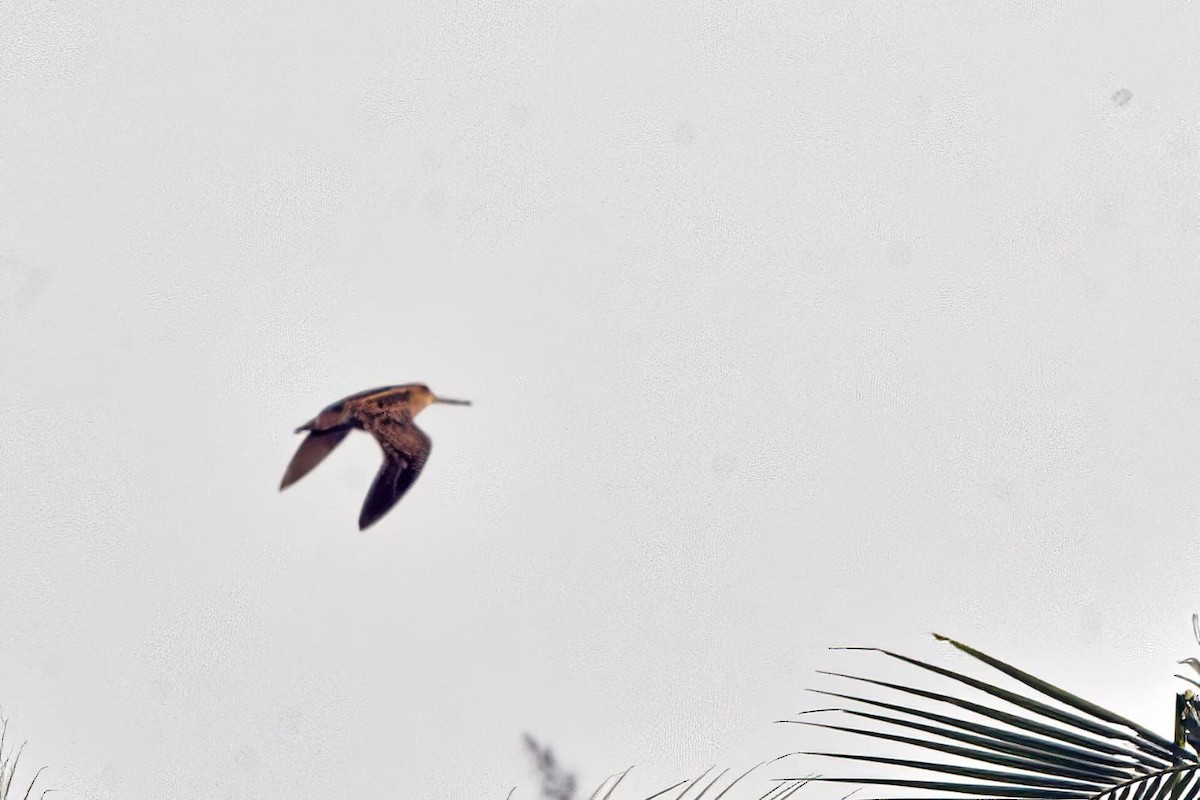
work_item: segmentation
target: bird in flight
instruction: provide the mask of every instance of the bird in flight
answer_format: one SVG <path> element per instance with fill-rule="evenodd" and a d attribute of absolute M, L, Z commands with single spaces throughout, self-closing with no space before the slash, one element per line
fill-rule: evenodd
<path fill-rule="evenodd" d="M 369 490 L 360 514 L 359 529 L 364 530 L 374 524 L 393 507 L 417 479 L 431 451 L 431 440 L 414 422 L 414 416 L 432 403 L 471 405 L 470 401 L 437 398 L 424 384 L 405 384 L 374 389 L 351 395 L 328 406 L 313 419 L 296 429 L 296 433 L 309 432 L 288 465 L 280 486 L 281 491 L 297 481 L 313 469 L 354 429 L 364 430 L 375 438 L 383 451 L 383 462 Z"/>

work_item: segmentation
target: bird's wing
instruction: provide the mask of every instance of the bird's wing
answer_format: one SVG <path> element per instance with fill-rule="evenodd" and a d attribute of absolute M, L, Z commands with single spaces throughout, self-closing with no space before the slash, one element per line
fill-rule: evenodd
<path fill-rule="evenodd" d="M 286 470 L 279 489 L 284 489 L 304 476 L 314 468 L 344 439 L 352 428 L 348 426 L 325 431 L 311 431 L 297 450 Z"/>
<path fill-rule="evenodd" d="M 359 523 L 360 530 L 364 530 L 374 524 L 397 503 L 418 477 L 431 451 L 431 440 L 406 417 L 398 418 L 388 415 L 372 420 L 366 429 L 375 436 L 383 452 L 383 463 L 370 488 L 361 511 Z"/>

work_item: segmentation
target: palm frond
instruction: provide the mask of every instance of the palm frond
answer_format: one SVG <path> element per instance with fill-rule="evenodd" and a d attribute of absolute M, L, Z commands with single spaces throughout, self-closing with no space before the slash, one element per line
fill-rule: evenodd
<path fill-rule="evenodd" d="M 824 673 L 871 687 L 889 690 L 902 696 L 891 703 L 862 694 L 816 691 L 851 705 L 808 711 L 805 716 L 837 713 L 838 719 L 802 719 L 781 721 L 851 734 L 916 749 L 912 758 L 806 750 L 808 754 L 917 772 L 917 776 L 821 777 L 812 780 L 927 791 L 939 798 L 965 794 L 981 798 L 1021 798 L 1058 800 L 1200 800 L 1200 760 L 1182 744 L 1200 740 L 1200 720 L 1192 694 L 1180 695 L 1175 742 L 1125 717 L 953 639 L 935 634 L 936 638 L 1029 689 L 1019 693 L 976 678 L 879 648 L 833 648 L 878 653 L 984 695 L 982 701 L 844 673 Z M 937 709 L 930 711 L 912 704 L 918 700 Z M 933 761 L 930 752 L 951 757 Z"/>

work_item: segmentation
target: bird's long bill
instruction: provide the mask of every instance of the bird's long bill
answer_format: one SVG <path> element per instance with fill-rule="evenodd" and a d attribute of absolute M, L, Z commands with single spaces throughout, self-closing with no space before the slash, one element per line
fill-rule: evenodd
<path fill-rule="evenodd" d="M 447 404 L 468 406 L 472 405 L 471 401 L 467 400 L 452 399 L 439 397 L 436 397 L 434 402 L 443 404 Z"/>

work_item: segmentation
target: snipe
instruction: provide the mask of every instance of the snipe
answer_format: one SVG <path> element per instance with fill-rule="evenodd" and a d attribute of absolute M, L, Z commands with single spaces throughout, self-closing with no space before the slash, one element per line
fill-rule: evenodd
<path fill-rule="evenodd" d="M 414 422 L 414 418 L 421 410 L 434 403 L 470 405 L 470 401 L 439 398 L 423 384 L 405 384 L 374 389 L 351 395 L 328 406 L 313 419 L 296 429 L 296 433 L 309 432 L 290 462 L 281 483 L 281 491 L 311 471 L 355 428 L 373 435 L 383 451 L 383 462 L 367 494 L 359 519 L 359 530 L 365 530 L 376 522 L 394 506 L 417 479 L 431 451 L 431 440 Z"/>

